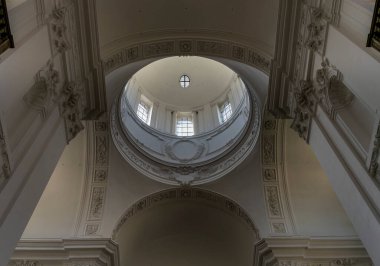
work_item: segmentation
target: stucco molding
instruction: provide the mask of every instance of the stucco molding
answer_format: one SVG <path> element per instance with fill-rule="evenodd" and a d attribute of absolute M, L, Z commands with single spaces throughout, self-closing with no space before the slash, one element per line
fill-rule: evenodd
<path fill-rule="evenodd" d="M 172 185 L 198 185 L 213 181 L 223 176 L 231 171 L 245 159 L 253 149 L 257 142 L 261 123 L 260 115 L 260 111 L 257 100 L 254 96 L 250 96 L 251 110 L 249 117 L 245 117 L 246 125 L 243 130 L 234 140 L 234 144 L 226 146 L 217 156 L 206 158 L 206 161 L 203 157 L 194 163 L 194 160 L 186 160 L 188 163 L 171 161 L 167 160 L 164 156 L 151 158 L 153 155 L 146 154 L 150 151 L 138 140 L 137 144 L 134 138 L 128 133 L 123 125 L 124 124 L 123 115 L 130 119 L 128 124 L 130 127 L 132 121 L 136 121 L 137 125 L 143 122 L 137 122 L 138 118 L 134 118 L 136 115 L 129 110 L 120 114 L 117 108 L 118 104 L 114 104 L 111 113 L 111 134 L 116 147 L 124 158 L 136 169 L 145 175 L 155 180 Z M 177 138 L 170 135 L 165 137 L 164 134 L 145 126 L 141 126 L 156 142 L 163 143 L 165 139 L 169 142 Z M 208 135 L 202 135 L 198 145 L 201 145 Z M 201 148 L 193 157 L 204 154 Z M 244 112 L 239 112 L 236 113 L 245 116 Z M 194 140 L 199 137 L 194 136 Z"/>
<path fill-rule="evenodd" d="M 157 205 L 167 203 L 171 201 L 189 200 L 194 201 L 204 202 L 213 207 L 223 210 L 241 220 L 250 228 L 256 239 L 260 239 L 259 236 L 258 231 L 253 221 L 245 210 L 234 201 L 214 192 L 209 191 L 197 188 L 177 188 L 175 189 L 171 189 L 158 192 L 145 197 L 139 200 L 127 209 L 116 224 L 113 231 L 112 239 L 116 239 L 120 230 L 128 220 L 144 211 Z"/>
<path fill-rule="evenodd" d="M 96 121 L 88 121 L 86 124 L 87 141 L 86 172 L 85 182 L 83 188 L 82 196 L 76 224 L 75 235 L 81 237 L 101 237 L 102 222 L 106 198 L 106 194 L 108 182 L 109 142 L 109 131 L 108 124 L 105 117 L 103 117 Z"/>
<path fill-rule="evenodd" d="M 303 138 L 307 142 L 309 141 L 310 129 L 312 118 L 316 111 L 317 103 L 317 99 L 315 93 L 315 89 L 313 85 L 312 81 L 301 80 L 299 86 L 295 89 L 293 98 L 294 104 L 294 118 L 292 123 L 291 128 L 295 130 L 301 138 Z"/>
<path fill-rule="evenodd" d="M 380 155 L 380 121 L 379 124 L 376 130 L 376 133 L 374 139 L 372 151 L 369 168 L 369 172 L 370 176 L 374 178 L 380 183 L 380 171 L 379 167 Z"/>
<path fill-rule="evenodd" d="M 0 168 L 0 189 L 1 191 L 2 184 L 5 180 L 11 176 L 11 168 L 8 151 L 6 140 L 6 138 L 3 127 L 1 119 L 0 120 L 0 163 L 1 161 Z"/>
<path fill-rule="evenodd" d="M 37 266 L 56 265 L 79 266 L 119 266 L 119 251 L 116 243 L 109 239 L 77 239 L 49 240 L 35 239 L 33 240 L 24 240 L 19 242 L 11 259 L 8 265 L 11 266 Z"/>
<path fill-rule="evenodd" d="M 297 88 L 302 80 L 311 80 L 314 70 L 313 62 L 316 56 L 324 57 L 327 40 L 327 32 L 330 24 L 337 25 L 339 22 L 339 17 L 341 4 L 341 0 L 334 0 L 332 1 L 294 1 L 286 4 L 286 1 L 280 2 L 280 9 L 278 25 L 276 52 L 272 64 L 270 79 L 268 101 L 268 110 L 272 112 L 277 118 L 292 116 L 294 108 L 292 99 L 294 92 Z"/>
<path fill-rule="evenodd" d="M 318 238 L 307 238 L 295 237 L 291 238 L 278 237 L 274 238 L 267 238 L 262 240 L 271 251 L 278 260 L 280 265 L 285 266 L 312 266 L 316 265 L 321 266 L 336 266 L 340 265 L 355 266 L 371 266 L 373 265 L 369 256 L 360 240 L 356 238 L 332 238 L 328 237 Z"/>
<path fill-rule="evenodd" d="M 239 61 L 257 68 L 267 74 L 269 74 L 271 62 L 271 58 L 255 48 L 237 43 L 217 39 L 199 38 L 191 37 L 187 38 L 173 38 L 162 40 L 154 40 L 147 42 L 141 42 L 116 51 L 110 55 L 103 59 L 103 63 L 105 72 L 107 74 L 120 67 L 127 64 L 149 58 L 156 58 L 164 56 L 196 55 L 201 56 L 214 56 L 231 59 L 235 61 Z"/>
<path fill-rule="evenodd" d="M 283 169 L 284 156 L 282 151 L 284 143 L 284 121 L 276 119 L 270 113 L 265 113 L 263 117 L 261 152 L 262 167 L 263 189 L 266 203 L 267 217 L 271 229 L 271 233 L 276 236 L 281 235 L 294 234 L 296 233 L 292 211 L 291 211 L 287 188 L 286 187 L 286 177 L 285 172 Z"/>

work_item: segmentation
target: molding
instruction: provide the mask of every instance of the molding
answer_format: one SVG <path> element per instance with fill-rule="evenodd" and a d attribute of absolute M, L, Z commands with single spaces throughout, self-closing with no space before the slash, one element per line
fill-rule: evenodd
<path fill-rule="evenodd" d="M 0 168 L 0 192 L 3 184 L 3 182 L 11 176 L 11 168 L 8 151 L 6 142 L 6 138 L 1 119 L 0 120 L 0 163 L 1 161 Z"/>
<path fill-rule="evenodd" d="M 104 115 L 100 120 L 94 121 L 88 121 L 86 126 L 88 143 L 87 141 L 87 153 L 86 162 L 87 168 L 86 179 L 83 190 L 80 211 L 77 218 L 76 236 L 99 237 L 101 228 L 104 209 L 105 204 L 108 179 L 109 142 L 108 133 L 108 124 Z"/>
<path fill-rule="evenodd" d="M 331 1 L 280 1 L 276 50 L 271 70 L 267 109 L 278 118 L 292 116 L 294 108 L 292 105 L 294 91 L 302 80 L 310 80 L 313 72 L 313 65 L 314 59 L 317 54 L 323 57 L 325 53 L 326 40 L 329 24 L 337 25 L 339 22 L 339 16 L 341 4 L 341 0 L 333 0 Z"/>
<path fill-rule="evenodd" d="M 272 251 L 268 246 L 264 239 L 256 243 L 254 247 L 254 253 L 253 257 L 254 261 L 253 266 L 279 266 L 278 262 L 274 255 Z"/>
<path fill-rule="evenodd" d="M 311 266 L 317 265 L 326 266 L 347 265 L 366 266 L 371 266 L 373 265 L 369 256 L 359 239 L 353 238 L 280 238 L 268 238 L 264 239 L 267 247 L 271 249 L 274 255 L 279 261 L 280 265 L 287 266 L 296 266 L 300 265 Z"/>
<path fill-rule="evenodd" d="M 109 239 L 79 239 L 51 240 L 43 240 L 37 239 L 35 240 L 24 240 L 19 242 L 10 261 L 9 266 L 37 266 L 61 264 L 71 266 L 119 266 L 119 253 L 117 244 Z"/>
<path fill-rule="evenodd" d="M 206 203 L 214 207 L 222 210 L 242 220 L 251 230 L 258 240 L 260 239 L 258 231 L 252 220 L 246 211 L 237 203 L 232 200 L 214 192 L 209 191 L 197 188 L 177 188 L 175 189 L 169 189 L 152 194 L 141 199 L 127 209 L 115 226 L 112 235 L 112 239 L 117 239 L 118 233 L 127 221 L 145 210 L 146 210 L 159 204 L 163 204 L 171 201 L 186 200 L 198 201 Z"/>
<path fill-rule="evenodd" d="M 380 153 L 380 122 L 377 128 L 373 143 L 373 147 L 371 157 L 369 168 L 369 173 L 372 178 L 375 178 L 380 184 L 380 171 L 379 167 Z"/>
<path fill-rule="evenodd" d="M 293 217 L 288 199 L 288 193 L 286 187 L 286 176 L 283 167 L 284 156 L 282 151 L 284 143 L 283 136 L 284 133 L 283 122 L 274 118 L 275 117 L 267 112 L 263 117 L 263 121 L 261 149 L 262 167 L 263 187 L 266 204 L 267 216 L 268 222 L 270 225 L 271 233 L 276 236 L 281 235 L 286 235 L 295 234 L 295 227 L 293 221 Z"/>
<path fill-rule="evenodd" d="M 231 171 L 241 163 L 250 153 L 253 149 L 258 139 L 260 127 L 260 109 L 252 88 L 248 88 L 251 105 L 251 111 L 249 117 L 244 117 L 244 121 L 247 121 L 245 127 L 237 138 L 236 136 L 234 145 L 226 145 L 225 150 L 216 155 L 205 159 L 204 156 L 199 159 L 194 164 L 172 161 L 167 158 L 154 154 L 155 156 L 151 155 L 143 151 L 147 150 L 145 146 L 135 140 L 126 130 L 124 126 L 125 122 L 120 120 L 123 118 L 118 109 L 119 101 L 116 101 L 111 112 L 111 132 L 114 143 L 117 148 L 126 161 L 130 163 L 134 168 L 143 174 L 157 181 L 172 185 L 198 185 L 213 181 L 223 176 Z M 165 139 L 168 141 L 182 139 L 175 136 L 162 133 L 144 126 L 141 127 L 152 137 L 152 140 L 163 143 Z M 124 113 L 129 119 L 128 126 L 135 120 L 138 127 L 140 122 L 137 123 L 137 118 L 133 119 L 136 115 L 127 109 Z M 201 138 L 210 137 L 203 134 L 193 137 L 197 140 Z M 211 134 L 220 134 L 219 128 Z M 238 111 L 240 115 L 245 116 L 244 111 Z M 199 152 L 195 152 L 194 157 L 197 158 Z M 223 125 L 220 129 L 224 129 Z"/>
<path fill-rule="evenodd" d="M 103 60 L 104 69 L 106 74 L 108 74 L 114 70 L 127 64 L 149 58 L 155 58 L 179 55 L 215 56 L 229 59 L 247 64 L 257 68 L 267 74 L 269 74 L 271 62 L 271 58 L 263 53 L 252 47 L 249 47 L 244 45 L 223 40 L 203 38 L 197 38 L 191 37 L 187 38 L 173 38 L 162 40 L 153 40 L 149 42 L 141 42 L 114 52 Z"/>

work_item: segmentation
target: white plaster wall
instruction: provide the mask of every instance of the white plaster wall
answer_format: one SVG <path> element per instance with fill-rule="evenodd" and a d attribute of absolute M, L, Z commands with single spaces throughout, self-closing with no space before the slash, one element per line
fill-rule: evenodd
<path fill-rule="evenodd" d="M 65 149 L 51 177 L 23 234 L 22 239 L 45 238 L 67 239 L 74 236 L 78 213 L 82 196 L 82 192 L 85 178 L 86 146 L 86 132 L 82 131 Z"/>
<path fill-rule="evenodd" d="M 289 192 L 290 203 L 293 213 L 296 226 L 296 234 L 301 236 L 314 237 L 324 237 L 331 236 L 342 237 L 357 236 L 346 214 L 338 200 L 324 171 L 320 165 L 310 146 L 306 144 L 304 140 L 300 138 L 296 132 L 290 128 L 291 121 L 288 121 L 286 129 L 285 158 L 285 164 L 287 184 Z"/>
<path fill-rule="evenodd" d="M 351 41 L 334 27 L 329 27 L 326 51 L 326 56 L 332 65 L 334 65 L 342 72 L 345 85 L 363 102 L 367 104 L 370 111 L 379 115 L 380 111 L 380 82 L 379 78 L 380 74 L 380 62 L 371 56 L 367 51 L 369 48 L 362 49 Z"/>
<path fill-rule="evenodd" d="M 157 205 L 134 216 L 125 223 L 119 232 L 116 241 L 119 245 L 120 259 L 121 265 L 170 265 L 189 266 L 196 265 L 203 266 L 222 265 L 229 266 L 233 265 L 240 266 L 252 265 L 253 257 L 253 247 L 256 240 L 252 232 L 245 223 L 230 214 L 201 202 L 181 200 Z"/>

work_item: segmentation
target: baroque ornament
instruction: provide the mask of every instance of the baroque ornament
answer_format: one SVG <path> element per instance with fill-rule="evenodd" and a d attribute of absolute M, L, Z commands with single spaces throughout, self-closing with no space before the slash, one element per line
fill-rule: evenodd
<path fill-rule="evenodd" d="M 75 83 L 72 82 L 65 85 L 63 89 L 61 98 L 60 100 L 61 114 L 65 121 L 66 134 L 66 138 L 69 143 L 80 131 L 84 129 L 84 127 L 81 121 L 80 99 L 80 95 L 77 91 L 77 87 Z"/>
<path fill-rule="evenodd" d="M 204 134 L 185 139 L 173 136 L 168 136 L 152 129 L 141 122 L 130 108 L 126 101 L 120 101 L 119 106 L 115 104 L 111 112 L 111 131 L 114 142 L 119 151 L 128 162 L 139 171 L 145 175 L 153 179 L 167 184 L 176 185 L 198 185 L 215 180 L 233 170 L 240 162 L 246 158 L 257 142 L 260 125 L 260 111 L 254 95 L 250 99 L 252 110 L 247 118 L 243 111 L 237 111 L 228 123 L 239 121 L 238 118 L 247 121 L 242 129 L 237 134 L 233 142 L 230 142 L 231 136 L 217 150 L 209 151 L 209 141 L 213 139 L 215 134 L 223 134 L 223 128 L 226 128 L 227 123 L 214 131 Z M 132 125 L 132 122 L 146 131 L 146 137 L 140 135 L 133 135 L 125 125 Z M 154 145 L 142 145 L 143 138 L 150 138 L 147 143 L 157 143 Z M 243 104 L 238 108 L 245 108 Z M 159 147 L 154 150 L 152 148 Z"/>
<path fill-rule="evenodd" d="M 319 54 L 323 54 L 324 50 L 326 35 L 328 22 L 323 17 L 323 10 L 319 8 L 311 7 L 306 7 L 308 10 L 307 36 L 305 40 L 305 45 L 314 52 L 318 52 Z"/>
<path fill-rule="evenodd" d="M 380 122 L 376 132 L 373 149 L 371 157 L 370 165 L 369 169 L 369 173 L 373 178 L 377 178 L 380 183 L 379 173 L 380 174 L 379 168 L 380 150 Z"/>
<path fill-rule="evenodd" d="M 291 128 L 295 130 L 299 135 L 302 138 L 308 143 L 310 124 L 311 126 L 311 120 L 315 112 L 317 100 L 314 93 L 314 88 L 311 81 L 301 81 L 298 87 L 294 93 L 294 99 L 295 103 L 294 116 L 293 122 Z"/>
<path fill-rule="evenodd" d="M 2 162 L 2 164 L 0 164 L 0 185 L 3 180 L 10 177 L 11 173 L 11 169 L 10 164 L 7 147 L 5 139 L 4 131 L 0 120 L 0 162 Z"/>
<path fill-rule="evenodd" d="M 173 56 L 190 55 L 194 55 L 217 56 L 237 60 L 258 68 L 268 74 L 269 74 L 271 65 L 271 58 L 267 55 L 263 54 L 255 49 L 254 47 L 248 47 L 234 43 L 230 43 L 223 40 L 208 39 L 202 38 L 176 38 L 163 41 L 155 41 L 140 43 L 140 44 L 118 50 L 114 54 L 110 55 L 105 59 L 103 64 L 106 73 L 109 73 L 117 68 L 132 62 L 148 58 L 173 55 Z"/>
<path fill-rule="evenodd" d="M 337 111 L 345 107 L 351 103 L 354 98 L 354 96 L 348 88 L 343 84 L 342 79 L 342 74 L 335 66 L 331 66 L 327 58 L 322 61 L 322 68 L 316 71 L 316 93 L 323 107 L 330 117 L 334 119 Z"/>
<path fill-rule="evenodd" d="M 57 8 L 52 11 L 52 18 L 50 23 L 50 27 L 51 41 L 54 52 L 62 53 L 69 49 L 70 46 L 66 34 L 67 29 L 65 23 L 65 19 L 66 9 L 64 8 Z"/>
<path fill-rule="evenodd" d="M 24 96 L 23 99 L 28 106 L 33 109 L 40 113 L 43 118 L 47 116 L 54 101 L 58 100 L 60 93 L 59 87 L 58 85 L 60 80 L 59 73 L 54 67 L 54 64 L 49 60 L 46 66 L 37 73 L 35 77 L 35 83 Z"/>

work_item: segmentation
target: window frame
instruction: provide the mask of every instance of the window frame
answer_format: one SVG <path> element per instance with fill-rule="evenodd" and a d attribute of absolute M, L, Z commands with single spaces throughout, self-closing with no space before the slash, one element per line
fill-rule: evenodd
<path fill-rule="evenodd" d="M 221 103 L 218 107 L 219 107 L 219 113 L 220 123 L 222 124 L 229 120 L 232 116 L 233 111 L 232 110 L 232 105 L 228 98 L 226 100 Z"/>
<path fill-rule="evenodd" d="M 140 120 L 141 121 L 148 125 L 150 125 L 151 119 L 152 108 L 152 104 L 147 101 L 141 96 L 140 100 L 137 105 L 136 114 L 137 116 Z M 144 118 L 146 115 L 146 119 L 144 121 Z"/>
<path fill-rule="evenodd" d="M 9 21 L 8 12 L 6 4 L 6 0 L 0 0 L 0 11 L 2 11 L 4 16 L 3 18 L 4 22 L 4 25 L 1 29 L 0 27 L 0 32 L 3 31 L 5 36 L 4 39 L 1 39 L 0 37 L 0 54 L 1 54 L 10 48 L 14 48 L 14 42 L 13 37 L 11 33 L 10 25 Z"/>
<path fill-rule="evenodd" d="M 180 112 L 176 114 L 175 130 L 175 134 L 180 137 L 190 137 L 195 135 L 195 131 L 194 118 L 193 113 L 189 112 Z"/>
<path fill-rule="evenodd" d="M 186 74 L 184 74 L 180 76 L 179 82 L 181 87 L 185 89 L 189 87 L 191 82 L 191 81 L 190 77 Z M 182 80 L 183 79 L 185 80 Z"/>

